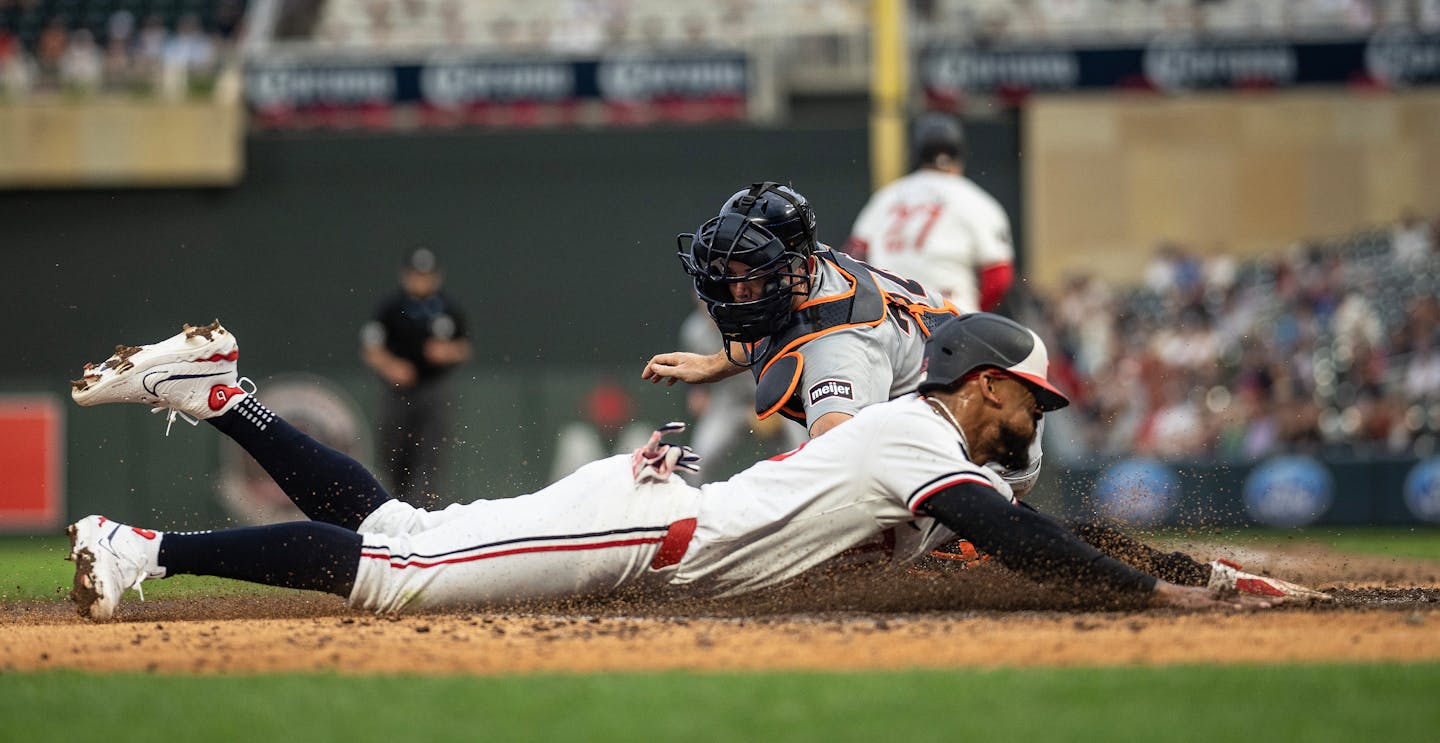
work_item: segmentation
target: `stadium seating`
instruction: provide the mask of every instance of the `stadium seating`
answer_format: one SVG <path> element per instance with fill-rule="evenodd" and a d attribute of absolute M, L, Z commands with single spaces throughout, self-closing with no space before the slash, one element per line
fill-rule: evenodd
<path fill-rule="evenodd" d="M 315 40 L 332 46 L 396 49 L 456 45 L 511 51 L 592 53 L 621 44 L 663 48 L 698 44 L 708 47 L 735 47 L 766 36 L 799 36 L 826 33 L 860 34 L 865 28 L 866 4 L 857 0 L 763 3 L 753 0 L 732 0 L 717 2 L 672 2 L 664 0 L 634 0 L 628 3 L 603 0 L 540 0 L 477 2 L 454 0 L 331 0 L 324 8 L 315 33 Z"/>
<path fill-rule="evenodd" d="M 111 24 L 117 13 L 129 13 L 131 28 L 136 28 L 147 19 L 155 15 L 173 32 L 180 18 L 189 15 L 197 16 L 206 31 L 227 37 L 233 33 L 244 12 L 246 0 L 0 0 L 0 28 L 8 29 L 27 49 L 34 50 L 44 29 L 58 18 L 68 31 L 87 29 L 102 46 L 108 41 L 115 27 Z"/>
<path fill-rule="evenodd" d="M 161 91 L 167 98 L 210 91 L 245 17 L 246 0 L 0 0 L 0 96 L 18 97 L 61 90 L 78 94 L 110 91 L 131 94 Z"/>
<path fill-rule="evenodd" d="M 868 3 L 857 0 L 488 0 L 328 0 L 314 33 L 315 40 L 337 47 L 396 49 L 457 45 L 512 51 L 592 52 L 619 44 L 659 47 L 688 45 L 737 46 L 762 38 L 866 37 Z M 1162 33 L 1188 32 L 1233 35 L 1364 34 L 1389 24 L 1401 23 L 1428 30 L 1440 29 L 1440 1 L 1378 0 L 1363 2 L 1331 0 L 911 0 L 912 26 L 916 39 L 1056 40 L 1144 40 Z"/>
<path fill-rule="evenodd" d="M 1341 0 L 926 0 L 915 4 L 929 34 L 945 38 L 975 38 L 1032 42 L 1057 39 L 1106 41 L 1143 40 L 1166 33 L 1198 33 L 1237 36 L 1290 36 L 1298 34 L 1360 34 L 1391 24 L 1401 23 L 1432 30 L 1440 27 L 1440 4 L 1426 0 L 1376 0 L 1364 2 Z"/>
<path fill-rule="evenodd" d="M 1139 452 L 1171 459 L 1251 460 L 1271 454 L 1301 451 L 1340 455 L 1428 455 L 1440 447 L 1440 258 L 1434 225 L 1419 221 L 1408 228 L 1419 241 L 1419 250 L 1403 253 L 1401 226 L 1288 248 L 1270 257 L 1237 263 L 1231 271 L 1216 271 L 1220 256 L 1202 259 L 1174 246 L 1158 253 L 1149 286 L 1112 290 L 1093 277 L 1077 277 L 1061 291 L 1042 300 L 1063 364 L 1072 375 L 1081 420 L 1068 451 L 1081 457 Z M 1167 407 L 1185 407 L 1203 430 L 1182 445 L 1146 439 L 1149 428 Z M 1213 343 L 1214 355 L 1190 366 L 1187 351 Z M 1185 399 L 1166 399 L 1170 387 L 1190 391 Z M 1182 339 L 1185 343 L 1165 346 L 1166 337 Z"/>

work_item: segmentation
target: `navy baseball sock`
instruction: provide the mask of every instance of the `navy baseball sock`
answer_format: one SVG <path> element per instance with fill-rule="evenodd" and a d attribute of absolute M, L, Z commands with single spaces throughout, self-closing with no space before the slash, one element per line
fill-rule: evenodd
<path fill-rule="evenodd" d="M 275 586 L 330 592 L 348 598 L 357 574 L 362 542 L 359 533 L 330 524 L 317 522 L 294 522 L 290 523 L 208 532 L 165 532 L 160 541 L 158 564 L 166 570 L 167 577 L 176 574 L 209 575 Z"/>
<path fill-rule="evenodd" d="M 252 395 L 246 397 L 225 414 L 207 421 L 235 441 L 271 476 L 295 505 L 311 519 L 355 530 L 366 517 L 391 497 L 373 475 L 352 458 L 320 443 L 292 426 L 267 408 Z"/>

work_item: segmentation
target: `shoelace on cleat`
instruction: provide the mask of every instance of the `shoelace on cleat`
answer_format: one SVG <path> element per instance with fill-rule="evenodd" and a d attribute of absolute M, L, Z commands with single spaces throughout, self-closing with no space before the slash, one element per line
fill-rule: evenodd
<path fill-rule="evenodd" d="M 158 405 L 151 408 L 150 413 L 167 412 L 167 426 L 165 436 L 169 437 L 174 421 L 178 418 L 193 426 L 197 426 L 200 419 L 176 409 Z M 258 389 L 258 385 L 247 377 L 240 377 L 235 384 L 248 395 L 254 395 Z M 245 388 L 248 383 L 249 389 Z"/>
<path fill-rule="evenodd" d="M 178 409 L 168 408 L 161 406 L 156 406 L 151 409 L 151 414 L 156 413 L 167 412 L 166 420 L 167 424 L 165 436 L 169 436 L 174 422 L 178 417 L 193 426 L 198 425 L 199 419 L 182 412 Z"/>

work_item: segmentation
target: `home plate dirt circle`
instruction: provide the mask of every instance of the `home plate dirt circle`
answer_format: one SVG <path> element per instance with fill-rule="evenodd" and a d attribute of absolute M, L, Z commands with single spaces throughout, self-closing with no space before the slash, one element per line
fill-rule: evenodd
<path fill-rule="evenodd" d="M 625 596 L 560 604 L 514 606 L 384 617 L 348 609 L 337 597 L 298 592 L 264 597 L 126 601 L 113 622 L 97 624 L 79 618 L 68 603 L 23 603 L 0 606 L 0 672 L 67 669 L 177 673 L 245 673 L 288 671 L 507 674 L 515 673 L 686 670 L 836 670 L 942 668 L 1440 660 L 1440 564 L 1347 556 L 1308 551 L 1251 557 L 1251 565 L 1319 586 L 1336 599 L 1324 604 L 1283 606 L 1251 613 L 1217 612 L 1190 613 L 1101 604 L 1091 598 L 1056 593 L 989 566 L 937 578 L 898 572 L 834 576 L 755 596 L 725 601 Z"/>

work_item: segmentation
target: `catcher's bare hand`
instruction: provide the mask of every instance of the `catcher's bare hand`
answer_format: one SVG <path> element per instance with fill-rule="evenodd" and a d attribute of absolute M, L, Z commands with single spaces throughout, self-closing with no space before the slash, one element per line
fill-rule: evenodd
<path fill-rule="evenodd" d="M 670 352 L 656 355 L 650 359 L 642 373 L 642 378 L 655 383 L 663 381 L 668 385 L 672 385 L 679 381 L 695 384 L 710 383 L 731 376 L 742 369 L 729 362 L 723 352 L 716 354 L 706 355 L 684 352 Z"/>
<path fill-rule="evenodd" d="M 1269 608 L 1283 602 L 1280 598 L 1234 593 L 1219 593 L 1204 587 L 1184 586 L 1161 581 L 1156 584 L 1152 600 L 1152 606 L 1191 609 L 1218 609 L 1247 611 Z"/>

